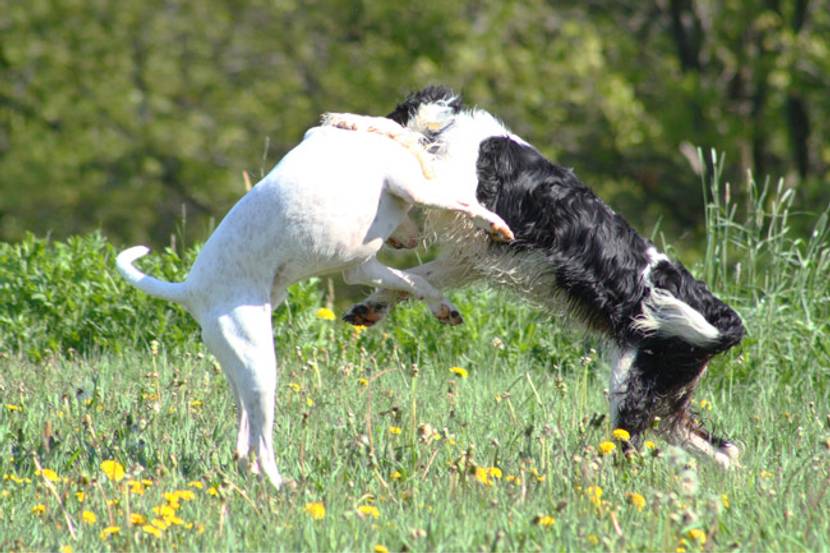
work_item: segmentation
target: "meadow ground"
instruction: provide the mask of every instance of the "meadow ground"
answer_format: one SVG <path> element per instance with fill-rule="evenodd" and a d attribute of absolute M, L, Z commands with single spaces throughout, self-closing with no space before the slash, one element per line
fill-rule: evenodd
<path fill-rule="evenodd" d="M 0 248 L 0 278 L 5 296 L 0 309 L 0 455 L 0 549 L 16 551 L 173 550 L 397 551 L 544 550 L 605 551 L 829 551 L 830 539 L 830 259 L 825 216 L 819 219 L 813 237 L 802 241 L 788 238 L 786 192 L 772 198 L 750 192 L 751 208 L 738 224 L 734 207 L 710 203 L 706 259 L 695 271 L 744 316 L 749 335 L 742 345 L 713 362 L 696 395 L 695 411 L 711 427 L 737 441 L 743 452 L 740 469 L 726 471 L 668 446 L 653 434 L 640 455 L 627 460 L 614 449 L 607 417 L 607 369 L 596 341 L 568 327 L 567 321 L 516 301 L 511 295 L 478 287 L 451 296 L 465 315 L 465 325 L 449 328 L 437 324 L 422 305 L 403 305 L 384 326 L 360 331 L 332 319 L 317 285 L 296 286 L 287 305 L 276 312 L 276 341 L 281 368 L 275 438 L 279 469 L 295 482 L 278 493 L 237 469 L 231 453 L 235 434 L 234 405 L 222 372 L 197 340 L 197 331 L 180 310 L 130 291 L 112 275 L 112 248 L 96 236 L 56 245 L 34 240 Z M 186 270 L 189 262 L 167 252 L 156 269 Z"/>

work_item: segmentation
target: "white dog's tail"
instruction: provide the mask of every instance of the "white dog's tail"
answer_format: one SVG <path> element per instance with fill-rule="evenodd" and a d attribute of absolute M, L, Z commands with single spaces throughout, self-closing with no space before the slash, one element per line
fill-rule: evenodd
<path fill-rule="evenodd" d="M 134 261 L 146 255 L 150 250 L 144 246 L 134 246 L 123 251 L 115 258 L 118 271 L 127 282 L 150 295 L 179 303 L 185 303 L 186 297 L 186 285 L 182 283 L 176 283 L 166 282 L 144 274 L 133 265 Z"/>

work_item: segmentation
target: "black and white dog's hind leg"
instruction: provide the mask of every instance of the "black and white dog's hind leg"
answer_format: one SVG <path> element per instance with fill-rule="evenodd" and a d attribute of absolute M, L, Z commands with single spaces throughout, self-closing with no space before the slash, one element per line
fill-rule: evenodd
<path fill-rule="evenodd" d="M 641 305 L 642 314 L 632 323 L 631 343 L 616 348 L 613 356 L 610 385 L 611 416 L 615 427 L 627 430 L 631 435 L 631 446 L 637 447 L 643 433 L 649 429 L 656 417 L 661 418 L 657 431 L 670 442 L 711 458 L 724 467 L 736 464 L 739 451 L 733 443 L 709 433 L 690 411 L 691 398 L 712 357 L 734 346 L 743 336 L 744 328 L 737 314 L 710 292 L 702 282 L 695 280 L 681 264 L 672 262 L 651 250 L 649 254 L 650 262 L 642 276 L 647 286 Z"/>

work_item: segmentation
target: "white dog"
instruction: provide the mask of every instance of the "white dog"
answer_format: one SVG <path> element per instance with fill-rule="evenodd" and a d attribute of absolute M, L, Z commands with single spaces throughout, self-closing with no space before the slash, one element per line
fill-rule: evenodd
<path fill-rule="evenodd" d="M 203 341 L 220 363 L 235 394 L 238 411 L 237 458 L 256 473 L 263 473 L 278 488 L 282 481 L 275 462 L 272 440 L 277 372 L 270 312 L 284 301 L 288 285 L 315 275 L 341 271 L 346 282 L 396 290 L 425 300 L 439 321 L 455 325 L 461 321 L 457 311 L 426 279 L 381 265 L 374 256 L 388 238 L 407 243 L 409 237 L 392 236 L 399 226 L 407 235 L 407 211 L 414 205 L 445 209 L 463 213 L 498 240 L 511 241 L 512 234 L 501 218 L 480 206 L 472 194 L 457 194 L 455 190 L 475 190 L 475 170 L 471 165 L 468 175 L 453 175 L 469 182 L 461 187 L 444 179 L 426 180 L 428 155 L 418 151 L 418 141 L 399 136 L 411 132 L 386 119 L 380 133 L 362 133 L 330 127 L 319 127 L 308 130 L 303 141 L 283 158 L 276 167 L 233 207 L 201 250 L 185 282 L 169 283 L 147 276 L 133 266 L 133 262 L 150 251 L 142 246 L 130 248 L 117 255 L 117 269 L 129 283 L 154 296 L 181 303 L 201 325 Z"/>

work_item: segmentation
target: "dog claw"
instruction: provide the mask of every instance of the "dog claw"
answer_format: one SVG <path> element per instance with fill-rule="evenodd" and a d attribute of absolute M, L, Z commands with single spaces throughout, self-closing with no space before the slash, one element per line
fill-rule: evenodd
<path fill-rule="evenodd" d="M 346 322 L 356 326 L 372 326 L 378 322 L 384 317 L 387 305 L 378 303 L 372 304 L 355 304 L 347 313 L 343 315 L 342 319 Z"/>
<path fill-rule="evenodd" d="M 489 233 L 492 239 L 496 241 L 503 242 L 510 242 L 514 240 L 514 235 L 510 228 L 505 225 L 497 223 L 491 223 Z"/>

